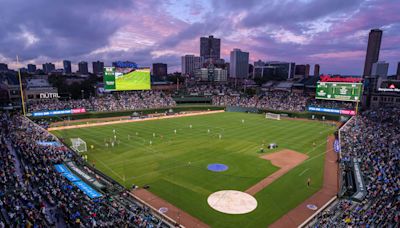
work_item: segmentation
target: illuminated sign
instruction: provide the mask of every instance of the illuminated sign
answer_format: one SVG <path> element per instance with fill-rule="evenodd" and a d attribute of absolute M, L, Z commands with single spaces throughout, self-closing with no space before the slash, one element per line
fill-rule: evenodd
<path fill-rule="evenodd" d="M 124 68 L 132 68 L 137 69 L 138 67 L 138 66 L 135 62 L 123 61 L 116 61 L 118 62 L 114 62 L 112 63 L 113 67 Z"/>
<path fill-rule="evenodd" d="M 385 92 L 400 92 L 400 81 L 396 80 L 391 81 L 389 80 L 387 81 L 382 81 L 382 82 L 379 89 L 378 87 L 378 91 Z"/>
<path fill-rule="evenodd" d="M 320 76 L 320 81 L 323 82 L 339 82 L 356 83 L 360 83 L 362 80 L 362 78 L 358 77 L 333 77 L 329 75 L 324 75 Z"/>
<path fill-rule="evenodd" d="M 316 95 L 315 99 L 337 100 L 344 101 L 348 101 L 355 102 L 359 101 L 362 93 L 362 84 L 360 83 L 354 83 L 332 82 L 323 82 L 319 81 L 318 83 L 317 81 Z"/>
<path fill-rule="evenodd" d="M 40 93 L 40 99 L 48 99 L 59 98 L 61 97 L 57 94 L 59 93 Z"/>
<path fill-rule="evenodd" d="M 356 114 L 355 110 L 347 110 L 343 109 L 327 108 L 317 107 L 309 106 L 308 109 L 308 111 L 313 112 L 317 112 L 333 114 L 344 115 L 348 115 L 352 116 Z"/>
<path fill-rule="evenodd" d="M 335 139 L 334 144 L 334 148 L 335 152 L 339 153 L 341 149 L 340 147 L 340 143 L 339 140 Z"/>
<path fill-rule="evenodd" d="M 78 109 L 73 109 L 57 110 L 53 110 L 37 112 L 33 112 L 32 115 L 34 117 L 39 117 L 50 116 L 61 115 L 74 114 L 85 113 L 86 111 L 86 109 L 84 108 L 76 108 Z"/>

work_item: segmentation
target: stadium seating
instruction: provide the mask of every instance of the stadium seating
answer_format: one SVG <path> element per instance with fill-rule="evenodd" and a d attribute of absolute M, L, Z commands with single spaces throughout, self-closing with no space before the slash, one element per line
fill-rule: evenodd
<path fill-rule="evenodd" d="M 386 107 L 376 110 L 370 110 L 365 112 L 361 115 L 354 118 L 345 128 L 342 132 L 341 137 L 342 159 L 341 163 L 349 163 L 355 158 L 361 161 L 361 167 L 362 175 L 366 184 L 366 194 L 364 199 L 360 202 L 353 201 L 345 198 L 339 200 L 322 212 L 310 223 L 309 227 L 398 227 L 400 220 L 400 114 L 400 109 Z"/>
<path fill-rule="evenodd" d="M 63 146 L 59 147 L 52 146 L 38 145 L 36 141 L 47 141 L 56 140 L 49 133 L 26 118 L 18 115 L 10 116 L 3 113 L 1 117 L 1 143 L 0 154 L 2 158 L 0 164 L 1 175 L 0 204 L 1 208 L 0 227 L 8 226 L 13 227 L 21 226 L 47 227 L 53 225 L 57 226 L 112 227 L 169 227 L 150 212 L 148 208 L 139 204 L 129 197 L 126 192 L 122 191 L 117 194 L 106 194 L 96 199 L 91 199 L 57 172 L 52 165 L 62 163 L 69 160 L 80 161 L 78 156 Z"/>

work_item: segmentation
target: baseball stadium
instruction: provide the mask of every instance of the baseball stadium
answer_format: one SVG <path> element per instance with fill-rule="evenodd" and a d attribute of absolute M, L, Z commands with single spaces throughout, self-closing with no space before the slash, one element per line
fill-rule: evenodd
<path fill-rule="evenodd" d="M 395 155 L 398 150 L 398 109 L 362 109 L 359 105 L 362 89 L 357 77 L 350 84 L 347 77 L 344 83 L 330 82 L 330 77 L 308 79 L 303 83 L 314 83 L 313 91 L 306 93 L 279 90 L 280 82 L 275 84 L 266 92 L 252 94 L 234 84 L 212 84 L 188 85 L 178 88 L 173 85 L 166 89 L 153 85 L 151 90 L 129 91 L 113 91 L 81 99 L 65 99 L 61 98 L 28 100 L 22 111 L 3 111 L 1 116 L 2 130 L 2 162 L 3 204 L 2 216 L 11 224 L 27 222 L 44 226 L 69 227 L 78 225 L 84 227 L 329 227 L 346 227 L 350 224 L 364 226 L 371 223 L 379 227 L 395 227 L 398 211 L 380 205 L 396 205 L 398 189 L 391 183 L 398 178 L 398 161 Z M 26 208 L 15 218 L 13 206 L 32 201 L 31 208 Z M 15 220 L 25 213 L 31 216 L 24 220 Z M 11 190 L 17 185 L 22 191 Z"/>

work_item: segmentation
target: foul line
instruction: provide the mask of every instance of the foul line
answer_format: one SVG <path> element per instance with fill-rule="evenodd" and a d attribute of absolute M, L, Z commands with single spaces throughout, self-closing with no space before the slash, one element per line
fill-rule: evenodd
<path fill-rule="evenodd" d="M 304 170 L 304 171 L 299 174 L 299 176 L 301 176 L 310 169 L 308 168 Z"/>

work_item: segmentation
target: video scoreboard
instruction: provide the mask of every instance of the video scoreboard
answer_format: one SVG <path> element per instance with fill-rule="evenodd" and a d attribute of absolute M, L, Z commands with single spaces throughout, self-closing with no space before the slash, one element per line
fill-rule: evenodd
<path fill-rule="evenodd" d="M 336 100 L 343 101 L 347 101 L 356 102 L 360 101 L 360 100 L 362 93 L 362 83 L 355 83 L 335 82 L 317 82 L 316 95 L 316 99 Z"/>
<path fill-rule="evenodd" d="M 104 89 L 107 91 L 115 91 L 138 90 L 151 90 L 150 72 L 150 68 L 140 68 L 135 65 L 129 65 L 125 64 L 123 65 L 119 64 L 121 65 L 117 65 L 110 67 L 104 67 Z"/>

